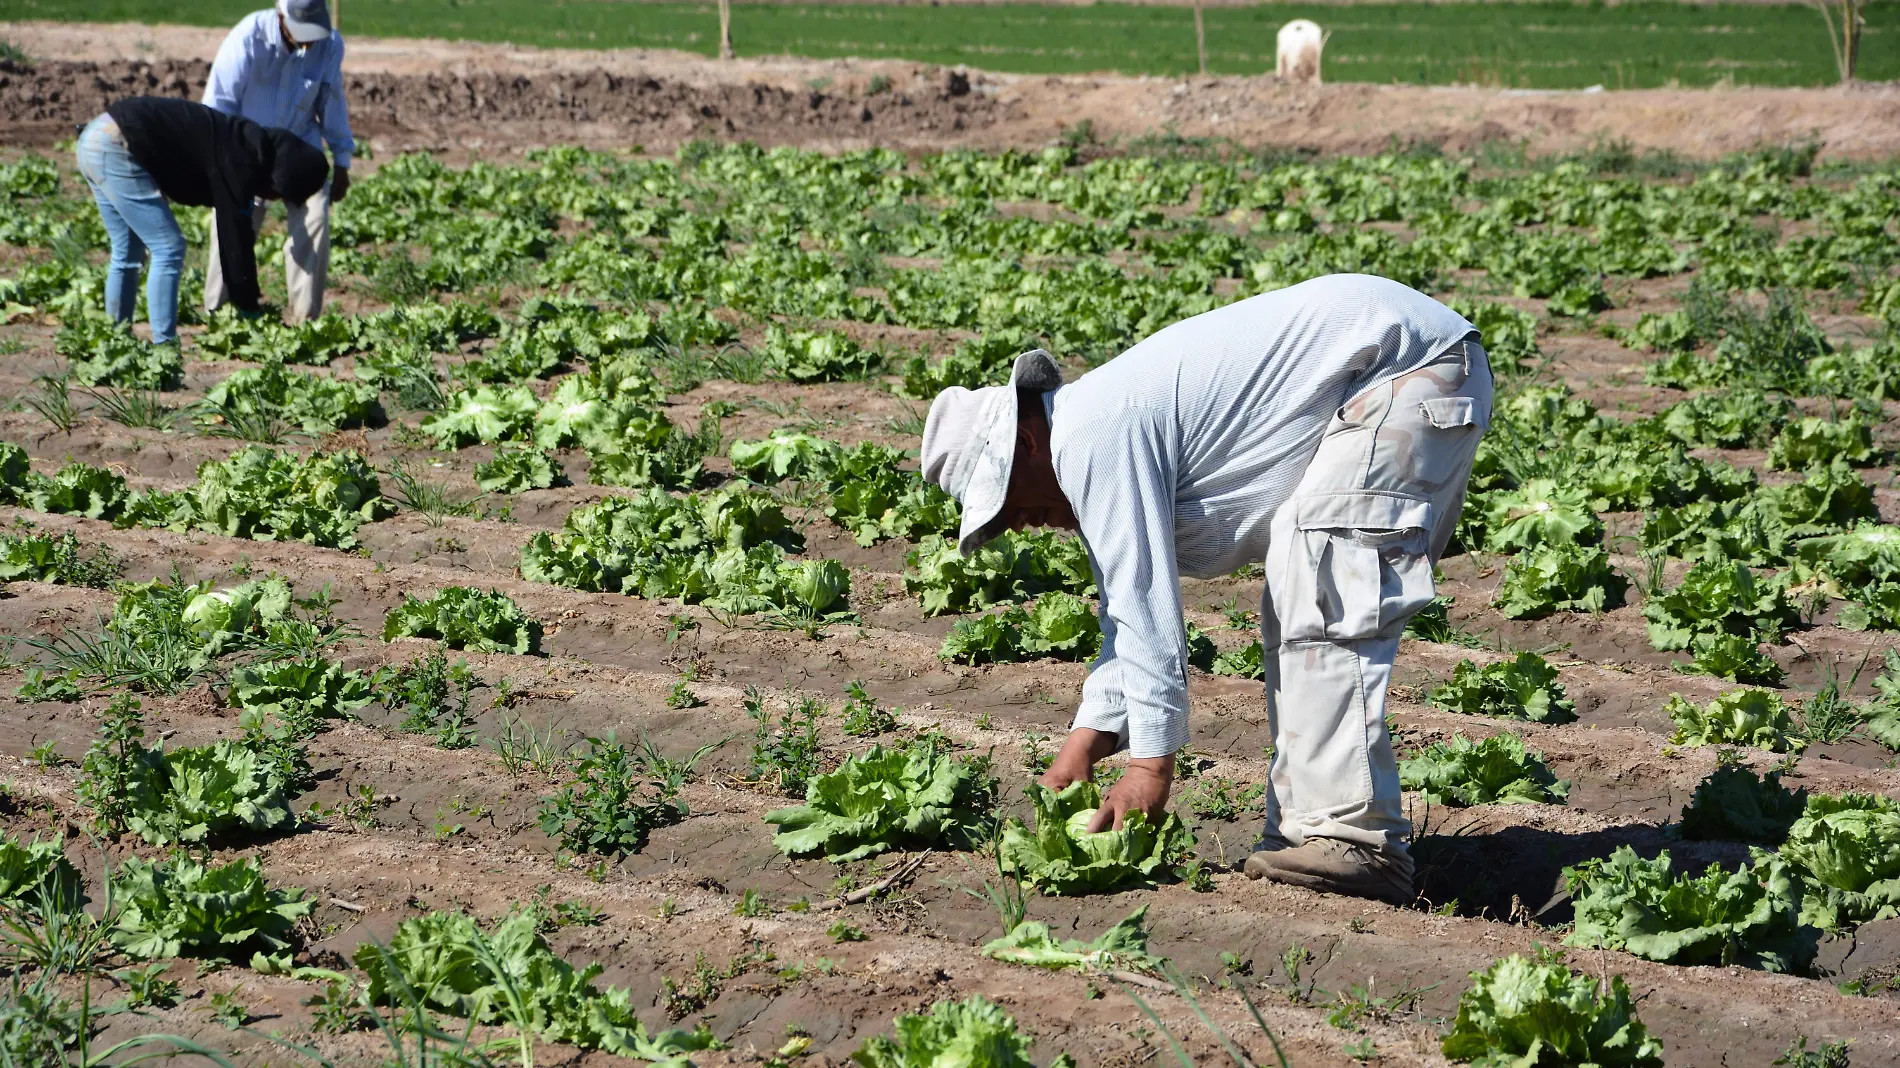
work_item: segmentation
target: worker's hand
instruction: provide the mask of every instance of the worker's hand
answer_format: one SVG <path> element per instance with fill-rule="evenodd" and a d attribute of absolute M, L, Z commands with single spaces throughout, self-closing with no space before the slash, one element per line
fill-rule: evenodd
<path fill-rule="evenodd" d="M 1133 760 L 1121 779 L 1109 790 L 1087 828 L 1090 833 L 1121 828 L 1128 812 L 1139 811 L 1144 813 L 1150 826 L 1158 824 L 1165 816 L 1172 784 L 1174 757 L 1170 756 Z"/>
<path fill-rule="evenodd" d="M 1049 769 L 1039 779 L 1040 784 L 1052 790 L 1060 790 L 1076 782 L 1092 779 L 1094 764 L 1115 752 L 1118 744 L 1118 735 L 1089 728 L 1077 728 L 1069 735 L 1061 749 L 1054 758 Z"/>
<path fill-rule="evenodd" d="M 329 199 L 333 203 L 342 201 L 345 197 L 350 185 L 350 172 L 348 167 L 337 167 L 333 169 L 330 185 Z"/>

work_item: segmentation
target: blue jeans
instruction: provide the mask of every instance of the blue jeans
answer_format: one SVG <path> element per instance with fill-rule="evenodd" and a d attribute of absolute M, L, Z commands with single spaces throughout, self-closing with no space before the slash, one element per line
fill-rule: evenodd
<path fill-rule="evenodd" d="M 175 343 L 179 282 L 187 247 L 169 205 L 150 174 L 130 155 L 117 124 L 103 113 L 87 126 L 77 141 L 78 168 L 90 186 L 111 242 L 111 257 L 106 287 L 106 313 L 114 322 L 129 323 L 135 314 L 140 267 L 149 250 L 151 265 L 145 289 L 153 343 Z"/>

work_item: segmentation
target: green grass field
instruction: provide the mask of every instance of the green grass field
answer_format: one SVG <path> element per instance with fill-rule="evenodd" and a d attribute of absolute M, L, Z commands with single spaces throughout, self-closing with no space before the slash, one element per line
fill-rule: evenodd
<path fill-rule="evenodd" d="M 1205 12 L 1210 66 L 1216 73 L 1257 73 L 1274 67 L 1274 32 L 1291 17 L 1310 17 L 1331 32 L 1324 72 L 1329 81 L 1460 83 L 1531 88 L 1706 86 L 1727 79 L 1743 85 L 1825 85 L 1838 78 L 1821 16 L 1813 7 L 1636 2 L 1607 7 L 1592 2 L 1322 5 L 1272 3 Z M 1083 7 L 1012 4 L 989 6 L 734 4 L 735 44 L 741 55 L 894 58 L 1029 73 L 1100 71 L 1166 75 L 1190 73 L 1197 67 L 1192 17 L 1188 8 L 1107 4 Z M 637 47 L 712 52 L 718 26 L 714 4 L 617 0 L 341 0 L 341 23 L 352 34 L 452 38 L 554 47 Z M 263 4 L 260 0 L 0 0 L 0 19 L 225 23 Z M 1869 6 L 1861 75 L 1870 79 L 1900 78 L 1900 2 Z"/>

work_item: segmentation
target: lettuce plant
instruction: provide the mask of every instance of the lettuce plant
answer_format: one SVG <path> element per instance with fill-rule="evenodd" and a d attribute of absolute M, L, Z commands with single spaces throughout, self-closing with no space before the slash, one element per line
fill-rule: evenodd
<path fill-rule="evenodd" d="M 81 462 L 70 462 L 50 476 L 31 471 L 25 473 L 18 497 L 22 504 L 35 510 L 52 514 L 69 514 L 95 519 L 117 520 L 131 498 L 123 477 L 115 472 Z"/>
<path fill-rule="evenodd" d="M 147 390 L 176 390 L 182 382 L 183 361 L 178 344 L 156 345 L 132 335 L 129 328 L 102 318 L 80 318 L 62 323 L 54 338 L 54 351 L 68 359 L 72 379 L 82 385 Z"/>
<path fill-rule="evenodd" d="M 1441 1041 L 1441 1050 L 1449 1059 L 1488 1068 L 1529 1068 L 1546 1065 L 1570 1065 L 1597 1068 L 1663 1068 L 1663 1048 L 1639 1020 L 1629 988 L 1622 976 L 1612 976 L 1605 989 L 1594 976 L 1572 970 L 1541 955 L 1533 960 L 1514 954 L 1471 976 L 1472 984 L 1461 996 L 1452 1029 Z"/>
<path fill-rule="evenodd" d="M 265 541 L 302 541 L 322 547 L 355 548 L 361 525 L 393 515 L 394 505 L 382 496 L 380 480 L 361 455 L 351 450 L 305 457 L 252 445 L 223 461 L 207 461 L 199 466 L 195 485 L 180 491 L 144 491 L 132 497 L 116 526 L 166 527 L 178 531 L 196 529 L 226 536 Z"/>
<path fill-rule="evenodd" d="M 958 550 L 954 537 L 927 536 L 907 557 L 906 590 L 919 597 L 926 615 L 974 611 L 1000 603 L 1028 600 L 1044 592 L 1059 591 L 1087 597 L 1094 593 L 1094 583 L 1086 552 L 1080 540 L 1048 532 L 1021 533 L 1008 530 L 966 558 Z"/>
<path fill-rule="evenodd" d="M 733 488 L 709 493 L 674 496 L 655 488 L 637 497 L 616 497 L 570 511 L 559 534 L 540 532 L 532 536 L 522 552 L 521 573 L 525 579 L 592 591 L 623 592 L 652 598 L 672 596 L 699 602 L 712 591 L 707 570 L 718 551 L 774 544 L 795 549 L 803 545 L 778 503 L 763 493 Z"/>
<path fill-rule="evenodd" d="M 946 1068 L 953 1065 L 965 1068 L 1035 1068 L 1028 1056 L 1031 1041 L 1017 1030 L 1015 1020 L 998 1007 L 978 995 L 961 1002 L 939 1001 L 925 1014 L 906 1014 L 895 1019 L 895 1037 L 872 1036 L 850 1058 L 860 1068 Z M 1071 1063 L 1065 1054 L 1049 1067 Z"/>
<path fill-rule="evenodd" d="M 240 369 L 208 390 L 195 410 L 194 419 L 201 427 L 210 427 L 242 417 L 272 416 L 301 427 L 306 433 L 325 433 L 366 422 L 380 392 L 374 385 L 285 369 L 278 361 L 259 367 Z"/>
<path fill-rule="evenodd" d="M 1629 582 L 1610 567 L 1609 556 L 1602 548 L 1571 544 L 1542 545 L 1514 555 L 1507 563 L 1493 603 L 1507 619 L 1538 619 L 1560 611 L 1599 613 L 1622 605 Z"/>
<path fill-rule="evenodd" d="M 362 673 L 344 668 L 342 664 L 317 656 L 295 659 L 269 660 L 237 669 L 232 674 L 229 689 L 230 702 L 244 712 L 260 718 L 312 723 L 325 719 L 340 718 L 369 703 L 372 698 L 371 682 Z"/>
<path fill-rule="evenodd" d="M 315 904 L 299 890 L 270 888 L 256 859 L 244 857 L 213 868 L 179 854 L 153 863 L 128 857 L 113 877 L 113 892 L 120 909 L 110 937 L 127 955 L 140 959 L 186 956 L 216 961 L 243 962 L 259 972 L 282 973 L 290 967 L 294 923 L 308 915 Z"/>
<path fill-rule="evenodd" d="M 492 459 L 477 464 L 474 473 L 477 484 L 485 492 L 511 494 L 537 489 L 546 489 L 565 482 L 562 471 L 552 456 L 542 447 L 531 445 L 497 447 Z"/>
<path fill-rule="evenodd" d="M 555 954 L 537 930 L 541 914 L 531 909 L 514 912 L 487 932 L 467 913 L 432 912 L 402 921 L 385 945 L 363 943 L 352 957 L 368 978 L 368 997 L 373 1004 L 401 1006 L 416 1001 L 430 1009 L 479 1023 L 503 1024 L 515 1029 L 524 1056 L 533 1040 L 566 1044 L 645 1060 L 675 1063 L 686 1054 L 718 1047 L 709 1030 L 649 1032 L 635 1014 L 628 990 L 611 987 L 601 989 L 593 982 L 603 969 L 595 963 L 579 970 Z"/>
<path fill-rule="evenodd" d="M 1597 545 L 1603 537 L 1604 526 L 1593 510 L 1589 491 L 1573 486 L 1560 486 L 1554 479 L 1531 479 L 1518 489 L 1492 491 L 1483 496 L 1481 503 L 1485 526 L 1484 549 L 1495 552 L 1511 552 L 1551 545 Z"/>
<path fill-rule="evenodd" d="M 450 586 L 425 599 L 405 595 L 403 603 L 386 615 L 382 638 L 387 641 L 402 637 L 438 638 L 450 648 L 495 653 L 532 654 L 538 652 L 543 628 L 539 621 L 526 616 L 509 596 L 494 590 L 484 592 L 470 587 Z"/>
<path fill-rule="evenodd" d="M 1097 938 L 1089 942 L 1055 937 L 1046 923 L 1024 920 L 1004 935 L 984 945 L 981 950 L 983 956 L 1002 961 L 1053 970 L 1076 969 L 1145 971 L 1158 968 L 1163 961 L 1147 951 L 1148 936 L 1145 926 L 1147 906 L 1143 905 Z"/>
<path fill-rule="evenodd" d="M 1647 599 L 1642 606 L 1652 647 L 1664 651 L 1689 649 L 1696 634 L 1728 634 L 1775 642 L 1798 615 L 1777 579 L 1760 577 L 1745 564 L 1708 558 L 1692 566 L 1677 586 Z"/>
<path fill-rule="evenodd" d="M 774 483 L 790 479 L 808 480 L 825 478 L 842 449 L 837 443 L 801 432 L 780 429 L 773 432 L 768 438 L 756 441 L 740 440 L 730 446 L 728 455 L 736 472 L 756 482 Z"/>
<path fill-rule="evenodd" d="M 65 854 L 63 841 L 58 837 L 22 841 L 9 832 L 0 831 L 0 905 L 23 906 L 44 911 L 49 904 L 55 907 L 75 908 L 85 901 L 83 877 Z"/>
<path fill-rule="evenodd" d="M 1169 877 L 1177 864 L 1192 853 L 1196 838 L 1176 814 L 1170 812 L 1157 827 L 1138 811 L 1127 814 L 1121 829 L 1090 833 L 1085 829 L 1102 802 L 1100 786 L 1081 780 L 1057 792 L 1032 782 L 1025 789 L 1035 813 L 1035 829 L 1014 818 L 1005 821 L 999 846 L 999 862 L 1002 870 L 1041 892 L 1062 895 L 1106 892 Z"/>
<path fill-rule="evenodd" d="M 89 556 L 81 556 L 81 543 L 75 534 L 69 531 L 56 535 L 34 532 L 14 533 L 0 532 L 0 582 L 17 581 L 35 581 L 103 589 L 107 587 L 123 568 L 123 563 L 108 546 L 97 546 Z"/>
<path fill-rule="evenodd" d="M 1785 424 L 1768 449 L 1767 464 L 1769 469 L 1804 470 L 1817 464 L 1828 465 L 1838 460 L 1853 464 L 1870 463 L 1874 457 L 1874 444 L 1871 424 L 1856 413 L 1841 419 L 1804 418 Z"/>
<path fill-rule="evenodd" d="M 1733 872 L 1713 863 L 1701 876 L 1673 873 L 1668 851 L 1647 862 L 1625 844 L 1608 856 L 1565 869 L 1564 878 L 1575 908 L 1575 924 L 1564 943 L 1576 947 L 1620 949 L 1649 960 L 1686 965 L 1741 965 L 1773 972 L 1796 974 L 1805 973 L 1816 955 L 1820 931 L 1801 922 L 1802 883 L 1782 857 L 1759 851 L 1750 865 Z"/>
<path fill-rule="evenodd" d="M 1044 657 L 1078 661 L 1094 657 L 1100 649 L 1101 635 L 1099 619 L 1094 609 L 1083 599 L 1060 591 L 1042 594 L 1031 607 L 1011 605 L 1001 611 L 958 621 L 942 643 L 938 655 L 943 659 L 972 664 L 1016 661 Z"/>
<path fill-rule="evenodd" d="M 840 863 L 867 858 L 893 849 L 930 847 L 967 848 L 984 839 L 990 828 L 995 780 L 989 777 L 987 762 L 941 754 L 935 741 L 886 750 L 880 746 L 849 757 L 836 770 L 807 780 L 805 804 L 766 813 L 765 821 L 778 827 L 772 843 L 788 856 L 799 857 L 822 853 L 827 861 Z"/>
<path fill-rule="evenodd" d="M 1773 752 L 1803 749 L 1805 742 L 1793 736 L 1794 726 L 1785 703 L 1772 690 L 1744 689 L 1727 692 L 1699 707 L 1678 694 L 1672 694 L 1664 709 L 1677 727 L 1671 743 L 1681 745 L 1745 745 Z"/>
<path fill-rule="evenodd" d="M 1900 802 L 1881 795 L 1862 794 L 1822 795 L 1809 796 L 1803 815 L 1790 828 L 1779 853 L 1801 871 L 1807 885 L 1801 919 L 1827 930 L 1839 930 L 1869 921 L 1900 915 Z"/>
<path fill-rule="evenodd" d="M 767 363 L 777 374 L 793 382 L 805 383 L 864 379 L 875 373 L 883 359 L 878 353 L 863 349 L 843 333 L 824 331 L 790 330 L 768 325 L 761 347 Z"/>
<path fill-rule="evenodd" d="M 1564 803 L 1570 784 L 1553 776 L 1539 752 L 1528 751 L 1520 737 L 1506 731 L 1475 743 L 1461 733 L 1455 733 L 1449 743 L 1435 742 L 1398 763 L 1402 788 L 1421 791 L 1430 803 L 1461 807 L 1499 803 Z"/>
<path fill-rule="evenodd" d="M 1558 671 L 1535 653 L 1523 652 L 1512 660 L 1498 662 L 1481 667 L 1469 660 L 1460 661 L 1450 681 L 1432 690 L 1428 699 L 1435 707 L 1459 713 L 1525 720 L 1541 723 L 1564 723 L 1577 719 L 1576 708 L 1558 678 Z"/>
<path fill-rule="evenodd" d="M 474 390 L 460 392 L 450 397 L 444 409 L 423 420 L 419 427 L 422 432 L 434 438 L 439 449 L 455 449 L 472 443 L 492 443 L 526 438 L 540 408 L 532 392 L 521 386 L 501 388 L 483 386 Z"/>
<path fill-rule="evenodd" d="M 1209 669 L 1212 674 L 1258 680 L 1264 678 L 1264 652 L 1262 642 L 1257 639 L 1241 649 L 1220 653 L 1215 657 Z"/>
<path fill-rule="evenodd" d="M 898 466 L 908 454 L 875 443 L 865 442 L 837 454 L 826 475 L 829 502 L 825 514 L 836 523 L 852 532 L 857 543 L 868 546 L 888 537 L 917 540 L 956 532 L 961 510 L 955 499 L 914 472 Z"/>

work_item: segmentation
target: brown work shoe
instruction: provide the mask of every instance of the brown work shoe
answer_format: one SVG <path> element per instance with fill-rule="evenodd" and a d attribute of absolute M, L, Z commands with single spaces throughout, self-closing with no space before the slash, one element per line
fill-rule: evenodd
<path fill-rule="evenodd" d="M 1394 843 L 1378 849 L 1338 839 L 1309 836 L 1303 845 L 1253 853 L 1242 866 L 1248 877 L 1269 880 L 1320 891 L 1374 899 L 1401 906 L 1411 903 L 1415 898 L 1413 887 L 1414 864 L 1404 843 Z"/>

